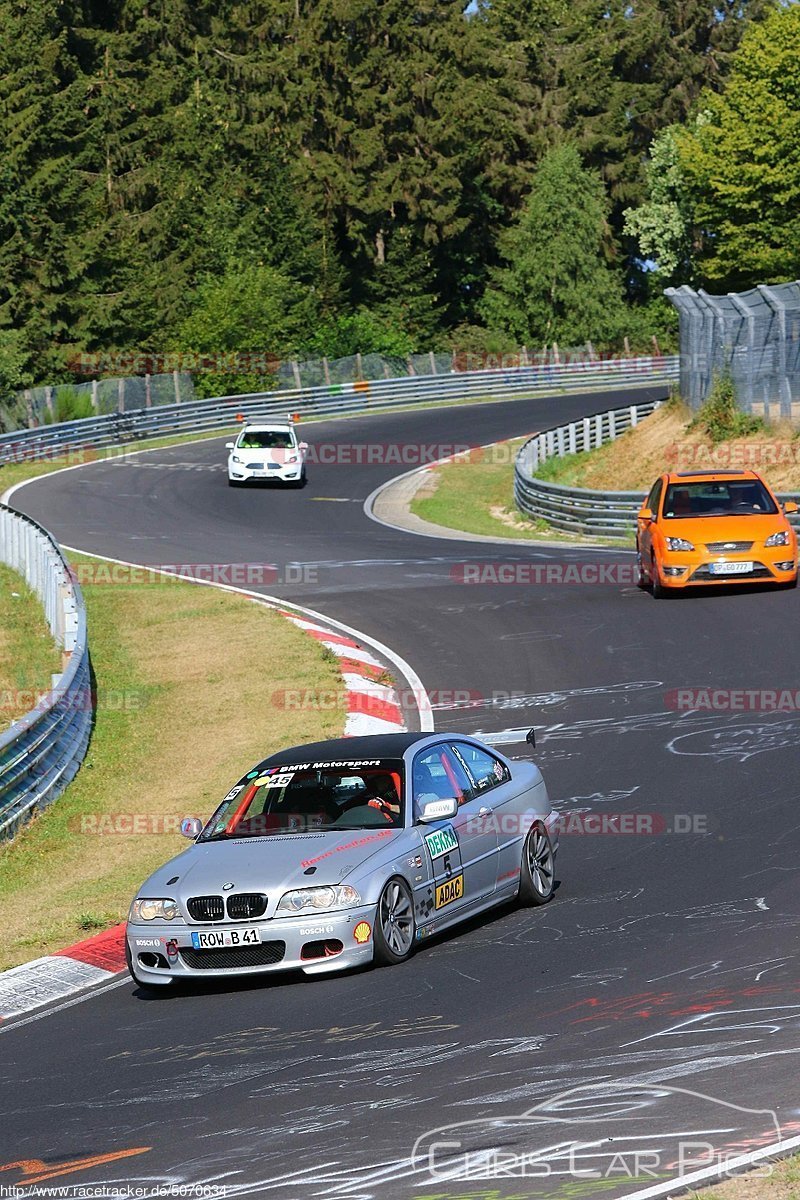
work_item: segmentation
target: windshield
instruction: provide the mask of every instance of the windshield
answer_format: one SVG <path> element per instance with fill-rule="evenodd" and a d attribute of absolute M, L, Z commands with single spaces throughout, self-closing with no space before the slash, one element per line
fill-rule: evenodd
<path fill-rule="evenodd" d="M 238 445 L 240 449 L 292 449 L 295 445 L 292 433 L 288 431 L 246 431 L 241 435 Z"/>
<path fill-rule="evenodd" d="M 663 516 L 667 519 L 680 519 L 725 516 L 739 516 L 773 514 L 779 510 L 760 480 L 745 479 L 741 480 L 711 481 L 692 483 L 670 484 L 667 489 L 663 507 Z"/>
<path fill-rule="evenodd" d="M 373 760 L 369 762 L 299 764 L 271 767 L 250 773 L 230 791 L 203 830 L 201 841 L 330 830 L 387 829 L 402 827 L 404 812 L 403 760 Z"/>

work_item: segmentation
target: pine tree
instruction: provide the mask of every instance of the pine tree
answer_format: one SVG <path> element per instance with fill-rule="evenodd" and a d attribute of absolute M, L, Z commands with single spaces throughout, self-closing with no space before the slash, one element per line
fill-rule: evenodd
<path fill-rule="evenodd" d="M 598 173 L 584 169 L 575 146 L 568 144 L 548 150 L 536 173 L 532 189 L 519 220 L 502 238 L 500 246 L 508 265 L 497 270 L 481 306 L 489 326 L 509 333 L 520 344 L 558 343 L 563 346 L 591 341 L 602 345 L 616 340 L 624 330 L 624 310 L 620 281 L 608 265 L 603 254 L 608 206 Z"/>

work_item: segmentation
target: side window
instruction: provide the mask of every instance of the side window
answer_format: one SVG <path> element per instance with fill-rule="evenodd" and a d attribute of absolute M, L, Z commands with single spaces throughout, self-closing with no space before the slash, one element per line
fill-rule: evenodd
<path fill-rule="evenodd" d="M 511 779 L 511 774 L 506 765 L 489 753 L 471 744 L 458 742 L 454 744 L 453 749 L 455 753 L 463 762 L 474 785 L 474 794 L 481 794 Z"/>
<path fill-rule="evenodd" d="M 445 745 L 441 744 L 422 752 L 415 758 L 412 770 L 412 784 L 415 813 L 419 811 L 420 805 L 435 799 L 456 799 L 460 806 L 472 798 L 472 790 L 469 778 L 461 762 Z"/>
<path fill-rule="evenodd" d="M 658 508 L 663 487 L 663 481 L 660 477 L 653 486 L 646 502 L 646 507 L 650 508 L 654 515 L 658 516 Z"/>

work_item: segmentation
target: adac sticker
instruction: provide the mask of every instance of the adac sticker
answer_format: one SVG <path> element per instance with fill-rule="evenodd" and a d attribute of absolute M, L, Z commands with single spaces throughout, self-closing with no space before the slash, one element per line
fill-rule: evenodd
<path fill-rule="evenodd" d="M 424 839 L 431 859 L 435 860 L 457 849 L 459 844 L 452 826 L 448 825 L 424 835 Z"/>
<path fill-rule="evenodd" d="M 464 891 L 463 878 L 463 874 L 459 874 L 437 886 L 435 894 L 435 908 L 439 909 L 444 907 L 463 897 Z"/>
<path fill-rule="evenodd" d="M 356 926 L 354 930 L 354 938 L 357 943 L 361 945 L 365 944 L 370 939 L 371 933 L 371 927 L 367 921 L 361 921 Z"/>

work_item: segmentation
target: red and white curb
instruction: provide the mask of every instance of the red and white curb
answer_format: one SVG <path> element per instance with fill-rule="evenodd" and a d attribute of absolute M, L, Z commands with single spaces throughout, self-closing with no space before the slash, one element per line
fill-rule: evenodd
<path fill-rule="evenodd" d="M 346 697 L 347 712 L 344 733 L 345 737 L 406 731 L 399 697 L 394 686 L 379 681 L 388 671 L 382 662 L 352 639 L 287 610 L 280 610 L 293 624 L 304 630 L 338 656 Z"/>
<path fill-rule="evenodd" d="M 36 1009 L 112 979 L 125 968 L 124 939 L 124 922 L 75 945 L 0 973 L 0 1022 Z"/>

